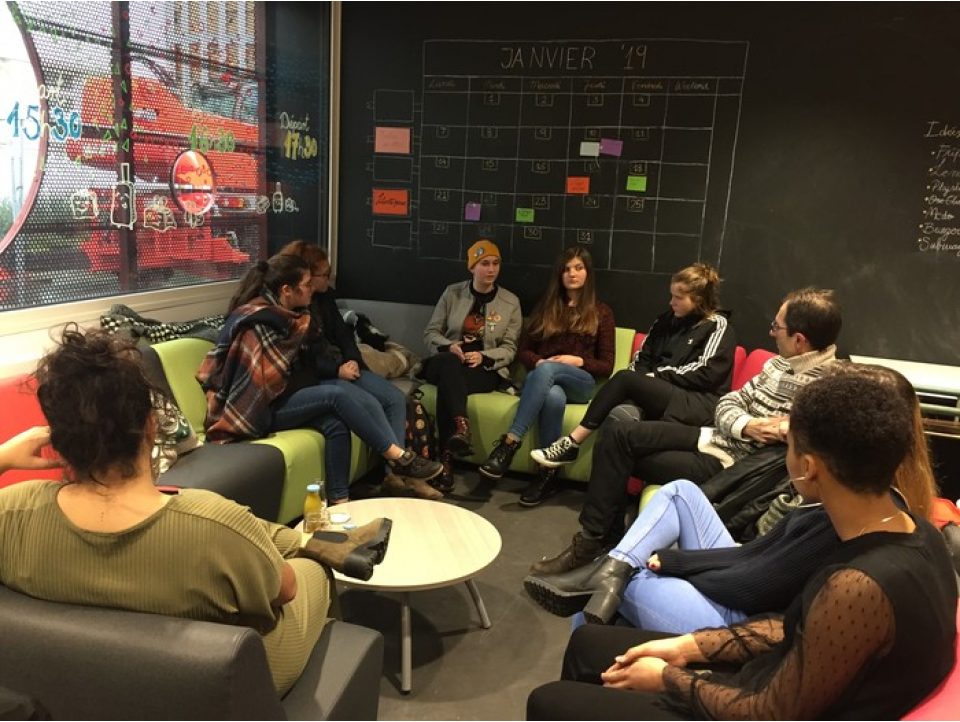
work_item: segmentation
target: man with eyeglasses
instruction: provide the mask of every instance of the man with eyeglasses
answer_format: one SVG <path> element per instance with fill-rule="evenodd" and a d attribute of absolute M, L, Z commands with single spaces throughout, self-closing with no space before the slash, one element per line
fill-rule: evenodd
<path fill-rule="evenodd" d="M 841 326 L 841 311 L 833 291 L 807 288 L 787 294 L 770 326 L 770 336 L 774 338 L 779 354 L 765 363 L 760 373 L 739 389 L 720 397 L 715 414 L 715 427 L 698 428 L 674 422 L 607 419 L 594 449 L 593 462 L 585 503 L 579 518 L 582 528 L 573 538 L 573 543 L 558 556 L 532 565 L 534 575 L 558 575 L 584 566 L 614 546 L 623 531 L 623 521 L 628 502 L 627 481 L 634 473 L 648 484 L 663 484 L 681 478 L 700 484 L 765 445 L 785 442 L 789 412 L 796 392 L 806 384 L 823 375 L 826 366 L 836 360 L 836 342 Z"/>

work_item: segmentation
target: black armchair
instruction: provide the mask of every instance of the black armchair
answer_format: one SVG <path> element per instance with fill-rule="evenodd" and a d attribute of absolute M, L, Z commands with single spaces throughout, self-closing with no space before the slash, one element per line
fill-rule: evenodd
<path fill-rule="evenodd" d="M 377 719 L 384 640 L 379 632 L 336 620 L 328 622 L 301 678 L 282 700 L 275 693 L 260 635 L 250 628 L 148 614 L 43 601 L 0 587 L 0 685 L 38 700 L 54 719 L 311 719 Z"/>

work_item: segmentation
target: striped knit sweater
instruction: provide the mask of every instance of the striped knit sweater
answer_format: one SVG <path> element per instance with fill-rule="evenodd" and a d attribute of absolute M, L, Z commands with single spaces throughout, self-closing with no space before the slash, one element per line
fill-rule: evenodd
<path fill-rule="evenodd" d="M 779 355 L 769 360 L 758 375 L 745 384 L 742 388 L 724 395 L 718 402 L 715 419 L 716 428 L 706 428 L 702 430 L 698 448 L 702 452 L 718 458 L 725 468 L 760 448 L 761 444 L 743 435 L 743 429 L 752 419 L 788 415 L 795 395 L 800 388 L 823 375 L 827 366 L 836 360 L 836 346 L 832 345 L 823 350 L 809 352 L 787 359 Z"/>

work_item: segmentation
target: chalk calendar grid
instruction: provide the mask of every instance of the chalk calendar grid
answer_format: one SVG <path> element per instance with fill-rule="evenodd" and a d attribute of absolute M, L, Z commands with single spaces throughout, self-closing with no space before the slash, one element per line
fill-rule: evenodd
<path fill-rule="evenodd" d="M 627 40 L 524 42 L 481 40 L 426 40 L 423 47 L 423 78 L 418 102 L 415 91 L 377 89 L 372 103 L 374 125 L 411 128 L 411 146 L 409 155 L 374 154 L 370 169 L 374 188 L 409 189 L 409 205 L 405 218 L 374 216 L 370 235 L 375 246 L 413 249 L 419 258 L 460 260 L 477 237 L 493 238 L 502 248 L 508 263 L 546 266 L 565 247 L 579 243 L 591 249 L 596 269 L 638 273 L 670 273 L 696 260 L 719 262 L 731 180 L 747 52 L 746 42 L 697 40 Z"/>

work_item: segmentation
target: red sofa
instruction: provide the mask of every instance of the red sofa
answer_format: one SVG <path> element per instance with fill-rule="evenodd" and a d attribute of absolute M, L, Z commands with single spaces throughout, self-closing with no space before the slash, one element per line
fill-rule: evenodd
<path fill-rule="evenodd" d="M 4 441 L 32 426 L 39 425 L 46 425 L 46 420 L 40 408 L 31 376 L 19 376 L 0 381 L 0 441 Z M 63 475 L 60 469 L 53 469 L 41 471 L 32 471 L 12 470 L 0 475 L 0 487 L 26 480 L 39 478 L 58 479 Z M 43 453 L 53 455 L 52 449 L 45 449 Z"/>

